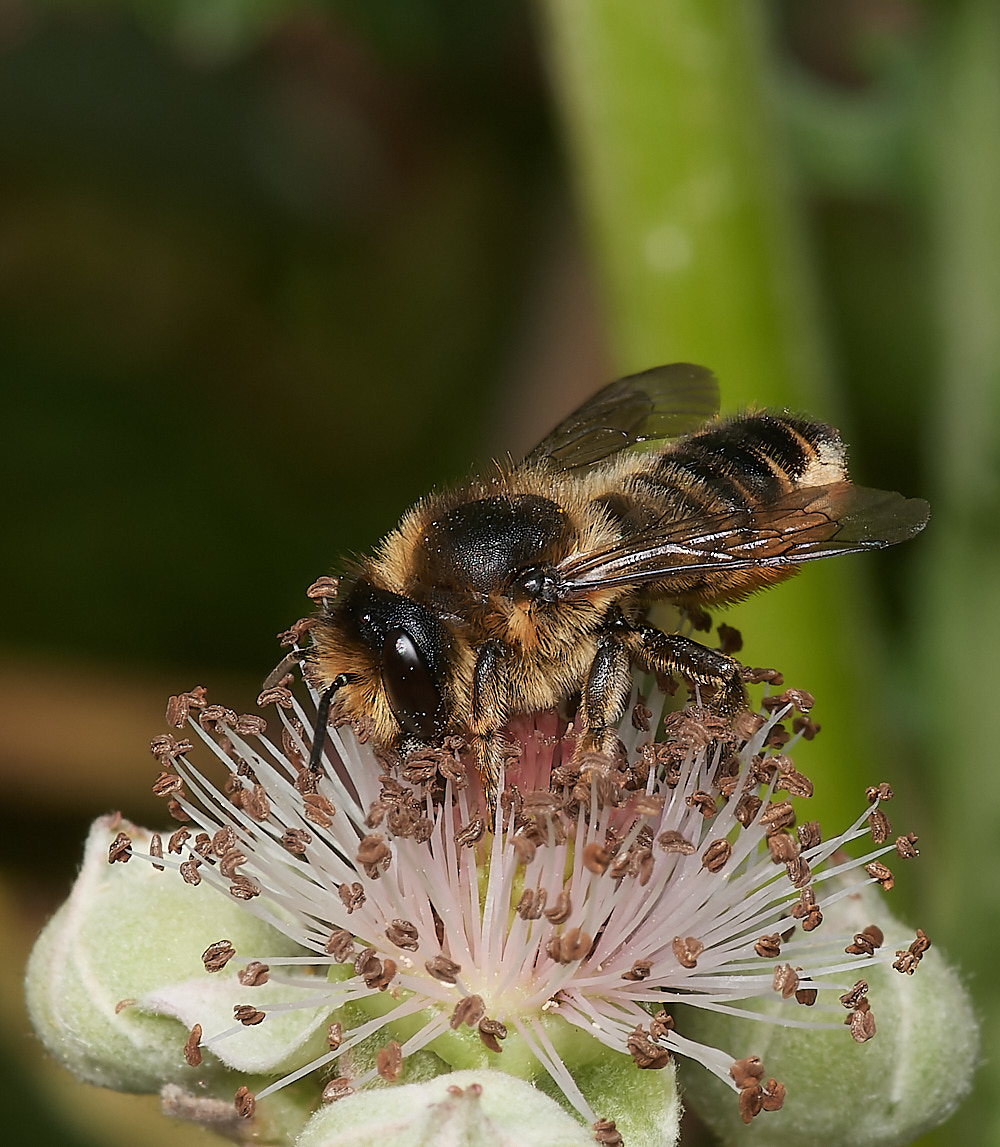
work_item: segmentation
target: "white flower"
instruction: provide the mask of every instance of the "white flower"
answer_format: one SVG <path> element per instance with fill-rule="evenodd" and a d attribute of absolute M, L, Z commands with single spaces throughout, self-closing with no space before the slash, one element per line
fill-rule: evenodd
<path fill-rule="evenodd" d="M 803 714 L 812 698 L 791 689 L 731 724 L 693 705 L 659 720 L 638 697 L 621 736 L 627 753 L 617 768 L 601 758 L 573 765 L 573 732 L 551 712 L 518 719 L 511 724 L 512 753 L 495 825 L 484 823 L 482 790 L 457 741 L 400 760 L 365 743 L 363 730 L 331 729 L 320 771 L 308 770 L 311 717 L 288 690 L 278 687 L 261 698 L 278 713 L 276 737 L 261 719 L 207 704 L 203 689 L 172 699 L 167 717 L 209 748 L 228 775 L 217 787 L 187 741 L 164 735 L 152 744 L 165 769 L 154 786 L 183 825 L 166 840 L 138 829 L 119 833 L 110 848 L 111 860 L 146 859 L 103 872 L 130 872 L 129 893 L 85 871 L 72 900 L 40 939 L 28 978 L 33 1017 L 45 1042 L 84 1078 L 118 1087 L 165 1085 L 169 1110 L 216 1121 L 221 1076 L 249 1075 L 237 1091 L 236 1110 L 248 1120 L 259 1102 L 301 1080 L 280 1118 L 288 1142 L 319 1099 L 348 1105 L 370 1085 L 404 1084 L 469 1069 L 489 1092 L 439 1107 L 452 1120 L 521 1106 L 496 1097 L 510 1075 L 528 1080 L 591 1126 L 599 1143 L 674 1143 L 680 1111 L 674 1083 L 675 1056 L 696 1060 L 724 1083 L 743 1122 L 781 1107 L 786 1089 L 766 1072 L 739 1018 L 839 1039 L 838 1073 L 851 1072 L 852 1047 L 876 1034 L 865 976 L 874 965 L 912 973 L 927 948 L 878 911 L 879 926 L 857 922 L 860 885 L 893 883 L 883 855 L 915 856 L 913 836 L 890 839 L 885 785 L 868 790 L 868 805 L 847 832 L 825 841 L 814 821 L 796 826 L 791 800 L 812 793 L 786 749 L 815 729 Z M 98 1034 L 73 1055 L 61 1050 L 75 992 L 65 992 L 67 952 L 77 980 L 105 978 L 104 997 L 128 997 L 113 1019 L 80 1021 Z M 442 1095 L 416 1089 L 412 1119 L 436 1118 Z M 118 945 L 107 969 L 95 972 L 95 930 Z M 332 1122 L 354 1136 L 366 1109 L 359 1101 Z M 325 1142 L 331 1119 L 319 1114 L 302 1142 Z M 846 927 L 821 927 L 823 914 L 849 907 Z M 188 1032 L 145 1028 L 162 1015 L 181 1021 Z M 122 1043 L 124 1022 L 138 1023 L 143 1040 Z M 691 1022 L 692 1006 L 717 1017 L 716 1027 Z M 843 849 L 864 837 L 863 856 L 850 860 Z M 95 829 L 93 852 L 117 824 Z M 143 942 L 155 947 L 158 961 L 143 960 Z"/>

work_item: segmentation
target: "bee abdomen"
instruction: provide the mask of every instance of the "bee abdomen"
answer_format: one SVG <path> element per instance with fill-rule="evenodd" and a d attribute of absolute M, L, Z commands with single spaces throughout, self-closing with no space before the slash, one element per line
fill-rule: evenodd
<path fill-rule="evenodd" d="M 770 504 L 797 485 L 814 485 L 839 480 L 844 477 L 843 449 L 836 431 L 824 424 L 770 414 L 759 414 L 728 420 L 678 442 L 660 454 L 649 471 L 636 476 L 635 492 L 668 502 L 672 512 L 695 516 L 710 513 L 744 511 Z"/>

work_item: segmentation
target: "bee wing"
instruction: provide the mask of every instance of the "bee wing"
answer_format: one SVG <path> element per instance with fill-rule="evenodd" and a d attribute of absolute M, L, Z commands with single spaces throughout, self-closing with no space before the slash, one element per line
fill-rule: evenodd
<path fill-rule="evenodd" d="M 526 462 L 546 462 L 557 470 L 570 470 L 593 464 L 636 443 L 673 438 L 696 430 L 718 413 L 720 401 L 717 379 L 707 368 L 685 363 L 674 363 L 624 377 L 607 385 L 559 424 L 526 458 Z"/>
<path fill-rule="evenodd" d="M 560 596 L 571 600 L 597 588 L 686 578 L 690 574 L 785 566 L 835 555 L 885 547 L 909 539 L 921 530 L 929 517 L 929 505 L 921 499 L 907 499 L 897 493 L 854 486 L 847 481 L 829 485 L 799 488 L 767 506 L 708 518 L 671 520 L 666 517 L 617 546 L 601 551 L 570 556 L 557 568 L 562 580 Z"/>

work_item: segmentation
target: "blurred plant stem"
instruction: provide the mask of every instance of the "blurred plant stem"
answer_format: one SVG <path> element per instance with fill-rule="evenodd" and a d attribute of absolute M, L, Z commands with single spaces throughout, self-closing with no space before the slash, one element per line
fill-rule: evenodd
<path fill-rule="evenodd" d="M 807 259 L 771 99 L 767 31 L 759 3 L 717 0 L 545 0 L 549 62 L 610 328 L 610 341 L 622 373 L 677 359 L 710 365 L 720 377 L 725 410 L 751 405 L 789 405 L 838 422 L 843 413 L 830 389 Z M 739 606 L 728 619 L 745 634 L 744 659 L 781 668 L 788 682 L 816 693 L 823 734 L 808 751 L 808 769 L 837 776 L 840 794 L 816 810 L 825 817 L 846 816 L 858 786 L 883 779 L 871 709 L 862 699 L 877 680 L 878 639 L 869 622 L 863 560 L 819 564 L 791 583 Z"/>
<path fill-rule="evenodd" d="M 983 1022 L 982 1047 L 995 1050 L 1000 1039 L 1000 999 L 995 978 L 1000 860 L 1000 782 L 993 722 L 997 701 L 996 641 L 1000 630 L 1000 552 L 995 531 L 1000 512 L 1000 9 L 994 0 L 951 0 L 934 6 L 932 85 L 925 118 L 931 218 L 936 246 L 941 379 L 936 409 L 931 412 L 929 452 L 936 462 L 931 493 L 935 525 L 923 550 L 916 665 L 928 700 L 925 709 L 929 795 L 940 815 L 943 837 L 954 847 L 935 861 L 933 890 L 943 945 L 963 948 L 965 969 L 974 979 Z M 1000 1061 L 988 1052 L 976 1092 L 985 1102 L 967 1104 L 934 1142 L 1000 1143 Z M 961 846 L 975 847 L 974 861 Z"/>

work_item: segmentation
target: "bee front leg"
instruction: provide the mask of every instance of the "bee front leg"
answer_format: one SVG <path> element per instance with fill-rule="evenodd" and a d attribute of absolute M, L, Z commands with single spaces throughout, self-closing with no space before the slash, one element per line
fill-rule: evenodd
<path fill-rule="evenodd" d="M 746 706 L 746 692 L 742 681 L 740 664 L 731 657 L 677 634 L 667 634 L 644 621 L 631 627 L 627 643 L 632 660 L 646 673 L 668 675 L 679 674 L 696 685 L 715 689 L 715 697 L 711 704 L 723 716 L 733 716 Z"/>
<path fill-rule="evenodd" d="M 472 747 L 485 796 L 490 827 L 495 823 L 496 808 L 499 798 L 504 756 L 501 731 L 509 716 L 509 685 L 503 647 L 495 642 L 488 642 L 479 648 L 473 673 L 471 707 L 469 723 L 472 739 Z"/>

